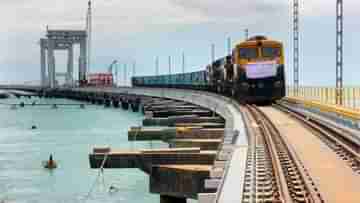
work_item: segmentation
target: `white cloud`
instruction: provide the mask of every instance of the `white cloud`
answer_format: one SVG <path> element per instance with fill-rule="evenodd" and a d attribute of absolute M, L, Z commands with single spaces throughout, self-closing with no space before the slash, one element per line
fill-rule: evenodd
<path fill-rule="evenodd" d="M 275 12 L 278 10 L 282 9 L 284 1 L 277 1 L 255 0 L 249 1 L 227 0 L 226 2 L 217 0 L 169 0 L 169 2 L 182 7 L 187 10 L 196 10 L 208 16 L 213 17 L 222 17 L 237 18 L 241 16 L 245 17 L 247 15 L 257 13 L 262 13 Z"/>
<path fill-rule="evenodd" d="M 189 25 L 183 34 L 192 33 L 187 37 L 192 39 L 197 37 L 190 35 L 194 33 L 198 34 L 202 32 L 205 38 L 211 35 L 206 32 L 213 32 L 211 38 L 218 33 L 229 33 L 240 40 L 242 35 L 240 30 L 246 27 L 250 28 L 250 33 L 276 34 L 287 37 L 290 31 L 289 27 L 291 20 L 290 16 L 292 0 L 165 0 L 153 0 L 149 1 L 139 0 L 93 0 L 93 10 L 94 36 L 93 52 L 98 58 L 115 53 L 107 53 L 107 50 L 128 49 L 139 50 L 139 47 L 131 47 L 133 42 L 138 46 L 135 41 L 140 41 L 155 44 L 163 43 L 161 38 L 154 42 L 151 36 L 157 33 L 170 33 L 182 26 Z M 87 0 L 1 0 L 0 37 L 1 42 L 0 53 L 0 64 L 7 66 L 14 71 L 19 71 L 25 64 L 39 64 L 39 48 L 36 44 L 40 37 L 44 36 L 46 24 L 53 28 L 68 28 L 73 29 L 85 28 L 85 15 L 87 7 Z M 318 16 L 333 17 L 335 22 L 335 0 L 299 0 L 301 4 L 301 15 L 313 19 L 322 19 Z M 357 21 L 357 17 L 350 19 L 350 17 L 357 16 L 357 10 L 360 6 L 360 0 L 344 0 L 344 5 L 346 22 Z M 207 30 L 205 24 L 211 24 L 213 29 Z M 189 43 L 185 39 L 182 44 Z M 38 68 L 34 67 L 36 74 Z M 196 32 L 192 31 L 196 26 Z M 139 53 L 137 57 L 143 57 Z"/>
<path fill-rule="evenodd" d="M 307 1 L 303 0 L 299 0 L 300 4 L 300 11 L 302 15 L 309 16 L 335 16 L 336 12 L 336 0 L 313 0 Z M 344 10 L 344 14 L 349 16 L 357 15 L 358 13 L 358 9 L 360 6 L 360 1 L 356 0 L 343 0 Z"/>

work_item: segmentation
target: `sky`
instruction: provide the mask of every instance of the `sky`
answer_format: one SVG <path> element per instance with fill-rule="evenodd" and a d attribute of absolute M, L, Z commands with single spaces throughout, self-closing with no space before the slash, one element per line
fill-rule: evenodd
<path fill-rule="evenodd" d="M 251 35 L 261 34 L 284 42 L 286 56 L 287 78 L 291 85 L 292 79 L 292 51 L 291 0 L 227 0 L 226 2 L 219 0 L 154 0 L 150 1 L 136 0 L 93 0 L 93 35 L 90 72 L 105 72 L 110 63 L 115 59 L 121 62 L 119 73 L 119 84 L 123 79 L 124 69 L 123 64 L 128 64 L 128 72 L 130 64 L 136 61 L 136 75 L 150 75 L 155 74 L 155 59 L 158 55 L 160 62 L 160 73 L 168 73 L 168 56 L 173 58 L 172 72 L 181 72 L 181 56 L 184 51 L 186 58 L 186 71 L 194 71 L 203 69 L 211 60 L 210 47 L 212 43 L 216 46 L 216 57 L 223 57 L 226 53 L 226 38 L 231 37 L 233 46 L 244 39 L 244 29 L 248 28 Z M 47 25 L 52 29 L 84 29 L 87 6 L 87 0 L 1 0 L 0 17 L 0 84 L 9 83 L 17 84 L 29 81 L 38 82 L 40 78 L 40 48 L 38 43 L 40 38 L 44 37 Z M 300 12 L 301 46 L 300 83 L 304 85 L 335 85 L 335 0 L 301 0 Z M 357 48 L 360 43 L 358 35 L 360 30 L 359 11 L 360 1 L 354 0 L 348 0 L 344 2 L 345 28 L 344 41 L 344 85 L 359 85 L 358 53 Z M 62 51 L 56 51 L 56 64 L 57 72 L 66 72 L 66 53 Z M 76 48 L 74 57 L 78 57 L 78 52 Z"/>

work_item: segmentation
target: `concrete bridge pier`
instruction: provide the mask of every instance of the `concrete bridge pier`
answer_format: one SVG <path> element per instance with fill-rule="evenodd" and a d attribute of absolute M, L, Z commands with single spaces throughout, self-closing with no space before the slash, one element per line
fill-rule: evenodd
<path fill-rule="evenodd" d="M 119 108 L 120 101 L 119 100 L 115 98 L 115 99 L 112 100 L 113 106 L 115 108 Z"/>
<path fill-rule="evenodd" d="M 93 95 L 90 99 L 90 103 L 94 105 L 95 103 L 96 105 L 96 99 Z"/>
<path fill-rule="evenodd" d="M 132 102 L 131 100 L 131 108 L 133 112 L 138 112 L 139 110 L 139 106 L 140 106 L 138 102 L 137 104 L 137 102 L 133 100 Z"/>
<path fill-rule="evenodd" d="M 94 148 L 93 153 L 89 154 L 90 168 L 99 168 L 102 166 L 105 168 L 137 168 L 148 174 L 150 178 L 150 192 L 164 196 L 160 202 L 186 202 L 186 198 L 194 199 L 198 199 L 198 194 L 203 193 L 208 193 L 214 191 L 205 188 L 205 181 L 210 178 L 211 167 L 216 159 L 217 153 L 216 151 L 202 151 L 198 148 L 159 149 L 134 151 L 118 150 L 113 150 L 107 147 Z M 107 158 L 104 164 L 103 162 L 106 155 Z"/>
<path fill-rule="evenodd" d="M 74 93 L 67 94 L 69 93 L 64 93 L 60 96 L 62 97 L 73 99 L 79 101 L 83 101 L 84 99 L 84 94 L 78 93 L 80 94 L 72 94 Z"/>
<path fill-rule="evenodd" d="M 82 100 L 82 97 L 83 95 L 79 93 L 80 94 L 70 93 L 64 93 L 63 97 L 68 99 L 77 100 L 77 101 Z"/>
<path fill-rule="evenodd" d="M 111 105 L 111 100 L 109 99 L 105 99 L 105 107 L 110 107 Z"/>
<path fill-rule="evenodd" d="M 186 198 L 182 198 L 170 196 L 164 195 L 160 195 L 160 203 L 184 203 L 188 202 L 186 200 Z"/>
<path fill-rule="evenodd" d="M 86 102 L 91 102 L 91 99 L 89 95 L 87 95 L 85 99 Z"/>
<path fill-rule="evenodd" d="M 90 96 L 86 94 L 87 95 L 83 95 L 82 100 L 82 101 L 89 102 L 90 102 Z"/>
<path fill-rule="evenodd" d="M 40 98 L 44 97 L 45 93 L 44 90 L 40 90 L 38 93 L 39 97 Z"/>
<path fill-rule="evenodd" d="M 53 94 L 51 92 L 47 92 L 46 94 L 46 98 L 54 98 Z"/>
<path fill-rule="evenodd" d="M 78 101 L 83 101 L 85 98 L 83 94 L 72 94 L 74 95 L 70 95 L 70 97 L 71 97 Z M 64 95 L 65 99 L 67 97 L 69 97 L 69 95 Z"/>
<path fill-rule="evenodd" d="M 122 98 L 121 101 L 121 105 L 124 110 L 128 110 L 129 108 L 129 103 L 127 99 Z"/>
<path fill-rule="evenodd" d="M 99 97 L 99 98 L 96 99 L 98 105 L 103 105 L 104 103 L 104 99 Z"/>
<path fill-rule="evenodd" d="M 141 105 L 141 111 L 145 116 L 145 109 L 144 105 Z"/>

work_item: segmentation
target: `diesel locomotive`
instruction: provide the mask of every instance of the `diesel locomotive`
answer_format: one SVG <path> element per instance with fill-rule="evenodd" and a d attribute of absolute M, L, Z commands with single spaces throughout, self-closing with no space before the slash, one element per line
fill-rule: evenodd
<path fill-rule="evenodd" d="M 285 78 L 284 51 L 282 42 L 269 39 L 263 36 L 255 36 L 236 45 L 233 50 L 232 54 L 219 59 L 208 65 L 201 71 L 167 75 L 132 77 L 132 85 L 136 87 L 146 87 L 169 88 L 190 89 L 208 91 L 231 97 L 240 102 L 253 103 L 272 102 L 285 96 Z"/>

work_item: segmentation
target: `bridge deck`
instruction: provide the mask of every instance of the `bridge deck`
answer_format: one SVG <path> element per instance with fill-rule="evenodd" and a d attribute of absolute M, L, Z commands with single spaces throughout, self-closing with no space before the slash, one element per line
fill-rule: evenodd
<path fill-rule="evenodd" d="M 264 110 L 269 117 L 270 115 L 282 134 L 287 138 L 296 151 L 298 155 L 303 162 L 304 166 L 308 169 L 310 175 L 314 181 L 326 203 L 327 202 L 353 202 L 355 203 L 360 202 L 360 187 L 358 187 L 360 180 L 360 176 L 356 173 L 342 160 L 339 157 L 333 150 L 321 140 L 311 131 L 287 115 L 271 107 L 265 107 Z"/>

